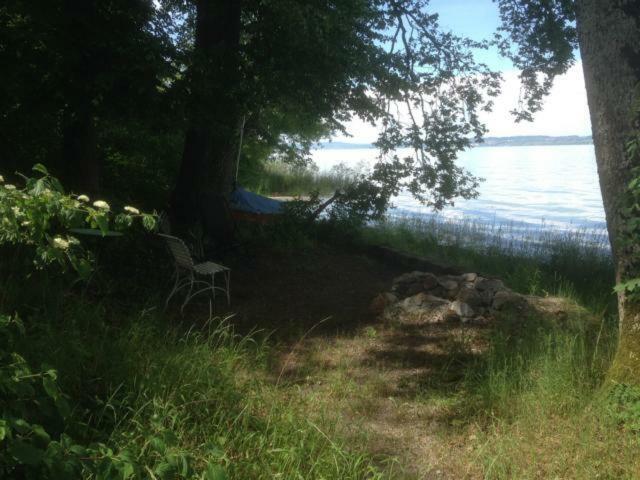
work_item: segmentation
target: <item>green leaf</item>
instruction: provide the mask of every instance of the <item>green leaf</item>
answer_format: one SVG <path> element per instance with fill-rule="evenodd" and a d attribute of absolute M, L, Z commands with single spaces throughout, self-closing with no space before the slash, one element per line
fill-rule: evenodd
<path fill-rule="evenodd" d="M 60 391 L 55 381 L 51 376 L 45 375 L 42 379 L 44 389 L 48 396 L 55 400 L 60 396 Z"/>
<path fill-rule="evenodd" d="M 155 451 L 161 454 L 163 454 L 166 450 L 166 445 L 160 437 L 154 436 L 149 441 L 151 448 Z"/>
<path fill-rule="evenodd" d="M 69 449 L 69 451 L 79 456 L 85 456 L 87 455 L 87 451 L 85 447 L 81 445 L 72 445 Z"/>
<path fill-rule="evenodd" d="M 640 289 L 640 278 L 635 278 L 637 279 L 633 279 L 623 282 L 622 282 L 614 287 L 614 291 L 618 293 L 627 292 L 634 292 L 635 290 Z"/>
<path fill-rule="evenodd" d="M 154 470 L 155 475 L 156 475 L 161 479 L 166 479 L 170 478 L 173 474 L 175 469 L 172 465 L 166 462 L 162 462 L 157 465 Z"/>
<path fill-rule="evenodd" d="M 8 427 L 7 423 L 4 419 L 0 419 L 0 442 L 4 440 L 7 436 L 8 431 Z"/>
<path fill-rule="evenodd" d="M 49 175 L 49 173 L 46 167 L 40 163 L 36 163 L 32 168 L 32 170 L 43 174 L 45 175 Z"/>
<path fill-rule="evenodd" d="M 142 217 L 142 221 L 143 225 L 146 230 L 151 231 L 155 228 L 156 222 L 155 218 L 153 215 L 145 214 Z"/>
<path fill-rule="evenodd" d="M 9 452 L 19 463 L 30 466 L 38 465 L 42 460 L 44 452 L 27 443 L 20 441 L 15 441 L 10 443 L 8 448 Z"/>
<path fill-rule="evenodd" d="M 210 463 L 207 467 L 204 473 L 204 480 L 227 480 L 228 478 L 227 474 L 221 466 L 217 464 Z"/>
<path fill-rule="evenodd" d="M 32 429 L 33 432 L 36 437 L 46 445 L 47 444 L 51 441 L 49 434 L 45 431 L 43 427 L 39 425 L 34 425 Z"/>
<path fill-rule="evenodd" d="M 107 232 L 109 228 L 109 221 L 107 216 L 103 214 L 99 214 L 94 217 L 94 219 L 98 227 L 101 231 L 103 234 Z"/>

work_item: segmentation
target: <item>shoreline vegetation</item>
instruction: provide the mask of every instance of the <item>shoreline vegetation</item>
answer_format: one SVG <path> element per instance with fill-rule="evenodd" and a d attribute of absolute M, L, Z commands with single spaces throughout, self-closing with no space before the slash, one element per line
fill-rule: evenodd
<path fill-rule="evenodd" d="M 183 317 L 174 309 L 160 310 L 171 265 L 157 266 L 162 248 L 145 238 L 121 247 L 115 242 L 106 245 L 98 257 L 122 259 L 118 266 L 102 263 L 88 286 L 70 285 L 62 277 L 39 270 L 23 279 L 24 257 L 3 250 L 0 305 L 5 312 L 21 312 L 22 329 L 9 317 L 2 319 L 11 335 L 1 339 L 6 351 L 15 351 L 31 370 L 23 370 L 40 396 L 46 398 L 39 379 L 53 371 L 68 412 L 61 414 L 44 413 L 35 422 L 60 441 L 55 452 L 63 476 L 79 467 L 84 478 L 280 479 L 316 478 L 414 480 L 427 476 L 446 479 L 575 478 L 637 478 L 640 468 L 637 452 L 640 417 L 633 407 L 640 399 L 640 391 L 629 388 L 602 390 L 617 340 L 614 268 L 604 238 L 584 232 L 548 231 L 534 237 L 512 227 L 465 222 L 443 222 L 415 217 L 390 217 L 355 230 L 345 225 L 278 224 L 243 232 L 258 249 L 247 259 L 228 257 L 234 272 L 234 308 L 213 315 L 209 305 L 196 303 Z M 423 325 L 374 319 L 367 305 L 405 271 L 363 255 L 367 245 L 382 245 L 504 281 L 513 291 L 542 298 L 552 309 L 539 315 L 506 310 L 489 326 L 446 324 Z M 355 172 L 339 168 L 328 177 L 275 165 L 262 184 L 262 193 L 293 193 L 349 181 Z M 46 461 L 50 451 L 27 450 L 7 453 L 24 462 Z M 92 449 L 91 464 L 83 457 L 86 447 Z"/>

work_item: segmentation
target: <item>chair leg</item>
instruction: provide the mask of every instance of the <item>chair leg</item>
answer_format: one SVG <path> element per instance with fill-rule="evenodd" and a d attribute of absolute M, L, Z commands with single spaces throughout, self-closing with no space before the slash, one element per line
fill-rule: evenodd
<path fill-rule="evenodd" d="M 168 305 L 170 300 L 177 291 L 177 289 L 179 282 L 179 272 L 176 268 L 175 275 L 175 279 L 174 284 L 171 291 L 166 300 L 164 310 L 168 309 Z"/>
<path fill-rule="evenodd" d="M 191 299 L 191 293 L 193 289 L 194 281 L 194 279 L 193 272 L 190 276 L 190 282 L 189 291 L 181 307 L 181 314 L 183 314 L 184 310 L 184 309 L 188 303 Z"/>

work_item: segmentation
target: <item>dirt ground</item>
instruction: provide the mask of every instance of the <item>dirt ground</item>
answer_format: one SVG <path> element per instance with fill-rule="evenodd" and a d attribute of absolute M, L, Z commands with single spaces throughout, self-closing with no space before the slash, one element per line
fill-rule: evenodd
<path fill-rule="evenodd" d="M 327 248 L 318 248 L 293 252 L 271 251 L 257 253 L 245 258 L 239 257 L 229 260 L 232 271 L 232 307 L 227 310 L 235 315 L 234 324 L 245 331 L 256 327 L 273 333 L 274 338 L 285 341 L 297 340 L 310 329 L 315 326 L 309 335 L 346 335 L 376 320 L 368 311 L 369 303 L 376 294 L 389 288 L 391 280 L 403 271 L 387 264 L 383 264 L 364 255 Z"/>
<path fill-rule="evenodd" d="M 225 260 L 232 269 L 232 306 L 227 310 L 217 310 L 218 314 L 233 314 L 232 322 L 242 334 L 256 329 L 269 333 L 279 352 L 273 366 L 273 380 L 286 398 L 303 414 L 325 425 L 334 425 L 337 431 L 374 455 L 395 460 L 394 478 L 476 478 L 466 466 L 450 461 L 456 450 L 472 448 L 467 444 L 468 429 L 454 433 L 458 421 L 453 415 L 453 406 L 459 399 L 458 385 L 466 364 L 483 349 L 486 327 L 451 324 L 423 324 L 407 320 L 383 321 L 369 309 L 372 299 L 379 293 L 390 289 L 393 278 L 407 270 L 357 253 L 319 247 L 294 253 L 269 251 Z"/>

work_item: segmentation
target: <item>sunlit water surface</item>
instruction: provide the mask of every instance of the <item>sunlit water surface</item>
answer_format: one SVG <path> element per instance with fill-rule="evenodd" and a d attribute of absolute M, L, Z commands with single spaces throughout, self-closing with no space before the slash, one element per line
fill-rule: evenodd
<path fill-rule="evenodd" d="M 470 221 L 496 225 L 509 224 L 512 229 L 532 231 L 540 230 L 573 231 L 578 230 L 601 235 L 606 226 L 597 173 L 593 145 L 568 145 L 562 146 L 481 147 L 462 152 L 458 163 L 474 175 L 486 179 L 479 185 L 479 198 L 468 200 L 457 200 L 454 206 L 447 207 L 438 215 L 442 220 Z M 322 172 L 342 163 L 350 167 L 369 166 L 375 162 L 376 150 L 372 149 L 332 150 L 315 150 L 312 157 Z M 432 210 L 420 204 L 407 192 L 403 192 L 392 201 L 395 207 L 390 213 L 394 215 L 434 216 Z"/>

